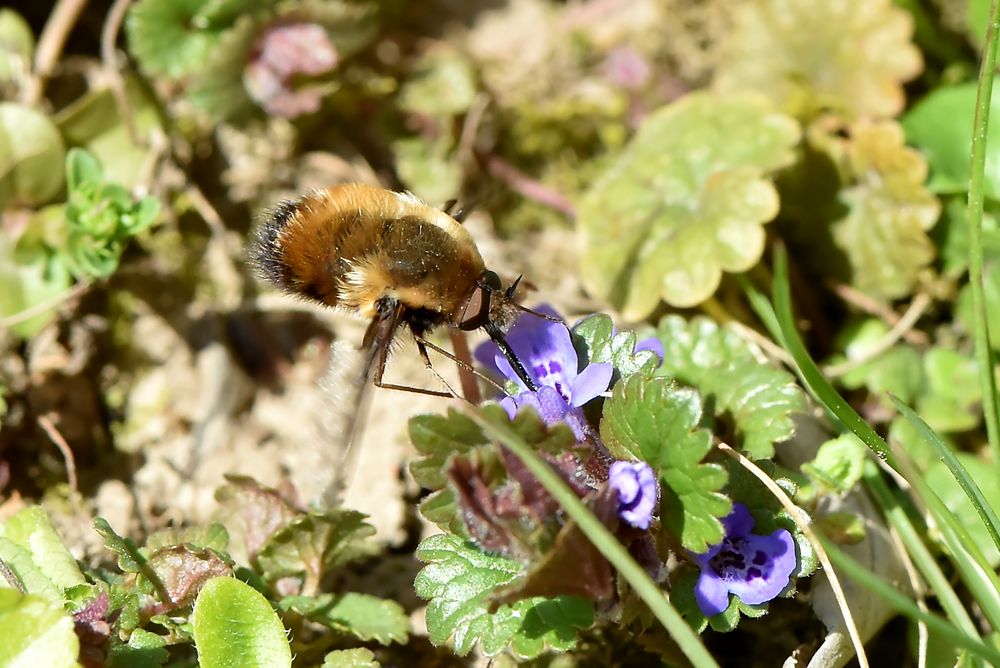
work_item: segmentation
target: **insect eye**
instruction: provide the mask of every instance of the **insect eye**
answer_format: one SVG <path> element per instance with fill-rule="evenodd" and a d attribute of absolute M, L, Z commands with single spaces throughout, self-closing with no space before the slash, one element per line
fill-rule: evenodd
<path fill-rule="evenodd" d="M 469 331 L 477 329 L 483 326 L 489 320 L 491 289 L 484 285 L 477 287 L 477 288 L 470 297 L 467 303 L 462 316 L 459 322 L 459 328 L 465 331 Z"/>

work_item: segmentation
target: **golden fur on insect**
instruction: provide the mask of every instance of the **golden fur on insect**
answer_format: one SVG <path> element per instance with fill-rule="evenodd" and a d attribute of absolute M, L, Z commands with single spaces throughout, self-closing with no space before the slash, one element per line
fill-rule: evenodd
<path fill-rule="evenodd" d="M 486 270 L 482 259 L 469 233 L 455 219 L 409 195 L 362 184 L 344 184 L 312 192 L 296 200 L 280 203 L 258 229 L 252 260 L 262 275 L 283 290 L 372 317 L 379 299 L 394 298 L 409 308 L 439 314 L 442 323 L 457 324 L 481 274 Z"/>

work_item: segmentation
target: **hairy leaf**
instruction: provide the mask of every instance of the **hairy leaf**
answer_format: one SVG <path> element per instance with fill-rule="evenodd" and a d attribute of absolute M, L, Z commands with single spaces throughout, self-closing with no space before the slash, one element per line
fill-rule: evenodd
<path fill-rule="evenodd" d="M 209 548 L 199 548 L 187 545 L 171 545 L 150 550 L 149 565 L 156 574 L 168 597 L 163 603 L 151 611 L 159 614 L 190 605 L 206 582 L 212 578 L 232 575 L 232 566 L 228 558 Z"/>
<path fill-rule="evenodd" d="M 833 492 L 845 493 L 851 490 L 861 477 L 865 458 L 865 446 L 857 437 L 850 433 L 846 433 L 821 445 L 812 461 L 802 465 L 802 471 L 824 488 Z"/>
<path fill-rule="evenodd" d="M 232 577 L 219 577 L 208 581 L 199 593 L 191 619 L 200 668 L 278 668 L 291 665 L 291 652 L 284 627 L 266 598 L 248 585 Z"/>
<path fill-rule="evenodd" d="M 404 609 L 394 601 L 360 593 L 336 594 L 324 594 L 313 598 L 302 596 L 286 597 L 278 603 L 280 609 L 294 611 L 337 632 L 350 634 L 363 641 L 375 641 L 383 645 L 408 642 L 409 619 Z"/>
<path fill-rule="evenodd" d="M 335 650 L 326 655 L 321 668 L 380 668 L 380 663 L 376 660 L 374 655 L 371 650 L 364 648 L 357 648 L 345 650 Z"/>
<path fill-rule="evenodd" d="M 300 517 L 273 533 L 259 553 L 257 559 L 262 575 L 271 582 L 284 577 L 293 577 L 301 579 L 305 593 L 314 593 L 325 575 L 348 563 L 370 556 L 377 550 L 375 545 L 366 540 L 375 533 L 375 529 L 364 521 L 365 515 L 359 512 L 343 509 L 333 509 L 325 512 L 311 512 Z"/>
<path fill-rule="evenodd" d="M 670 377 L 696 389 L 718 418 L 728 423 L 738 445 L 750 458 L 761 459 L 773 456 L 773 443 L 787 440 L 795 433 L 792 415 L 806 410 L 805 396 L 790 374 L 759 360 L 760 353 L 729 327 L 721 327 L 705 317 L 686 321 L 682 317 L 671 315 L 660 321 L 657 335 L 664 347 L 664 360 L 657 374 Z"/>
<path fill-rule="evenodd" d="M 819 3 L 808 0 L 752 0 L 734 8 L 735 26 L 724 45 L 715 80 L 716 88 L 727 91 L 764 93 L 783 110 L 803 119 L 811 119 L 822 111 L 831 110 L 846 118 L 895 116 L 903 109 L 905 98 L 902 84 L 919 74 L 923 66 L 920 51 L 910 42 L 913 30 L 912 18 L 889 0 L 831 0 Z"/>
<path fill-rule="evenodd" d="M 879 123 L 858 123 L 851 128 L 850 137 L 843 149 L 843 166 L 847 181 L 840 198 L 849 211 L 845 217 L 833 223 L 832 233 L 835 242 L 845 253 L 851 266 L 853 284 L 872 297 L 889 300 L 905 296 L 913 290 L 919 275 L 934 258 L 935 250 L 927 232 L 935 223 L 940 212 L 940 202 L 923 187 L 927 174 L 927 163 L 917 151 L 905 146 L 902 129 L 893 120 Z"/>
<path fill-rule="evenodd" d="M 251 564 L 255 563 L 256 555 L 275 531 L 285 526 L 302 513 L 277 491 L 265 486 L 246 476 L 226 475 L 227 484 L 217 490 L 216 496 L 226 516 L 233 519 L 231 524 L 237 531 Z"/>
<path fill-rule="evenodd" d="M 701 400 L 695 391 L 680 387 L 666 378 L 637 374 L 617 385 L 605 405 L 601 426 L 601 435 L 612 454 L 619 459 L 638 459 L 646 462 L 656 469 L 661 479 L 660 517 L 664 527 L 680 540 L 684 547 L 696 553 L 705 552 L 709 545 L 720 543 L 723 538 L 723 529 L 719 520 L 731 511 L 731 501 L 718 492 L 727 481 L 726 471 L 719 465 L 701 463 L 712 448 L 712 434 L 698 427 L 702 412 Z"/>
<path fill-rule="evenodd" d="M 414 584 L 417 594 L 430 601 L 427 610 L 427 624 L 430 641 L 436 645 L 449 644 L 459 656 L 465 656 L 478 643 L 484 656 L 494 656 L 509 646 L 514 655 L 524 658 L 534 658 L 548 647 L 563 652 L 576 644 L 577 630 L 593 624 L 593 610 L 590 603 L 576 597 L 562 596 L 551 599 L 536 597 L 501 606 L 491 613 L 487 608 L 485 600 L 490 591 L 515 580 L 521 568 L 517 562 L 501 557 L 484 554 L 457 536 L 440 534 L 424 539 L 417 551 L 417 557 L 427 565 L 418 575 Z"/>
<path fill-rule="evenodd" d="M 641 371 L 652 372 L 659 364 L 659 358 L 656 353 L 648 350 L 636 351 L 637 335 L 631 331 L 616 332 L 611 318 L 604 314 L 596 314 L 581 320 L 572 329 L 574 344 L 583 366 L 592 363 L 612 363 L 615 371 L 611 384 Z"/>
<path fill-rule="evenodd" d="M 140 629 L 134 629 L 129 636 L 127 644 L 118 642 L 112 644 L 108 654 L 107 668 L 158 668 L 166 663 L 169 658 L 169 653 L 166 648 L 166 641 L 163 636 Z"/>
<path fill-rule="evenodd" d="M 0 538 L 5 539 L 22 550 L 21 556 L 30 558 L 31 572 L 41 575 L 57 590 L 61 600 L 63 590 L 86 582 L 84 577 L 77 563 L 55 530 L 44 510 L 38 506 L 29 506 L 10 517 L 0 527 Z M 11 566 L 15 566 L 24 561 L 16 560 Z M 34 593 L 32 589 L 28 587 L 28 593 Z M 25 576 L 31 578 L 26 571 Z"/>
<path fill-rule="evenodd" d="M 758 262 L 764 247 L 763 225 L 778 213 L 778 196 L 768 176 L 773 171 L 792 162 L 800 131 L 794 120 L 773 111 L 761 98 L 743 95 L 718 95 L 701 92 L 691 94 L 649 115 L 615 164 L 587 191 L 578 208 L 578 228 L 584 251 L 581 258 L 583 280 L 588 290 L 617 306 L 629 320 L 638 320 L 650 314 L 661 298 L 674 306 L 694 306 L 712 295 L 720 282 L 723 271 L 744 272 Z"/>
<path fill-rule="evenodd" d="M 42 597 L 29 594 L 22 594 L 14 589 L 0 588 L 0 666 L 33 666 L 49 668 L 76 668 L 79 649 L 79 642 L 75 633 L 73 620 L 60 603 Z"/>

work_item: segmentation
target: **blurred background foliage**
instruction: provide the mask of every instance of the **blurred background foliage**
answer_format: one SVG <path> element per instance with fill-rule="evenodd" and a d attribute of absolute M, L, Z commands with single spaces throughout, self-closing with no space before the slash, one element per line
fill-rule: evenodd
<path fill-rule="evenodd" d="M 895 416 L 882 393 L 892 391 L 975 462 L 985 442 L 972 346 L 966 208 L 977 65 L 989 0 L 281 0 L 60 0 L 54 4 L 13 1 L 0 10 L 0 486 L 9 513 L 26 499 L 46 499 L 76 557 L 96 557 L 102 545 L 79 521 L 96 514 L 118 518 L 118 532 L 148 532 L 172 522 L 201 521 L 214 510 L 213 491 L 234 462 L 270 462 L 253 473 L 277 485 L 295 480 L 304 467 L 288 444 L 305 438 L 294 416 L 324 368 L 330 337 L 351 338 L 349 325 L 331 331 L 325 316 L 270 300 L 243 264 L 243 246 L 254 219 L 281 198 L 343 181 L 365 181 L 411 191 L 436 206 L 454 197 L 476 210 L 470 224 L 487 258 L 509 275 L 525 274 L 544 298 L 572 314 L 608 309 L 620 325 L 654 323 L 665 313 L 702 314 L 764 332 L 745 297 L 745 284 L 768 285 L 771 242 L 782 241 L 791 251 L 794 295 L 815 355 L 866 418 L 909 448 L 918 465 L 942 472 L 910 425 Z M 985 293 L 991 328 L 1000 331 L 1000 102 L 995 102 L 986 172 Z M 386 543 L 405 544 L 405 510 L 378 531 Z M 73 485 L 67 487 L 66 449 L 56 448 L 47 424 L 69 445 Z M 399 439 L 399 422 L 383 427 L 381 439 Z"/>

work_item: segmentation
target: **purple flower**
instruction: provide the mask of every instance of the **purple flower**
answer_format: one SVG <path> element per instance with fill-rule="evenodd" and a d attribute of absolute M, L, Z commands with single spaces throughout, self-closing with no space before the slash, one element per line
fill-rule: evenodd
<path fill-rule="evenodd" d="M 608 484 L 618 495 L 618 516 L 633 527 L 644 530 L 648 528 L 658 499 L 659 490 L 656 475 L 650 466 L 644 462 L 615 461 L 610 467 Z"/>
<path fill-rule="evenodd" d="M 521 391 L 514 397 L 509 397 L 501 402 L 512 416 L 520 406 L 527 404 L 533 405 L 547 424 L 564 421 L 568 423 L 578 438 L 583 438 L 587 430 L 586 420 L 579 408 L 605 391 L 610 383 L 614 367 L 609 363 L 593 363 L 580 370 L 578 357 L 568 329 L 563 323 L 550 321 L 532 314 L 524 313 L 507 333 L 507 341 L 539 389 L 537 393 L 529 391 L 493 342 L 480 344 L 475 353 L 476 359 L 493 372 L 517 384 Z M 541 305 L 536 310 L 547 315 L 559 316 L 549 305 Z"/>
<path fill-rule="evenodd" d="M 655 353 L 660 358 L 661 365 L 664 357 L 664 348 L 662 342 L 655 336 L 654 336 L 637 342 L 633 351 L 637 353 L 644 350 L 649 350 Z"/>
<path fill-rule="evenodd" d="M 764 603 L 778 596 L 787 586 L 792 572 L 797 565 L 792 535 L 786 529 L 778 529 L 767 536 L 749 533 L 754 525 L 754 520 L 747 507 L 739 503 L 734 503 L 732 512 L 722 520 L 726 535 L 721 543 L 711 547 L 705 554 L 693 555 L 702 572 L 693 591 L 699 608 L 704 615 L 710 617 L 725 611 L 729 604 L 729 593 L 735 594 L 743 603 L 754 605 Z"/>

